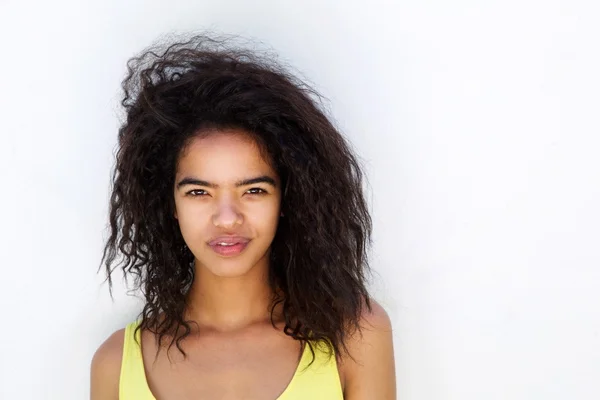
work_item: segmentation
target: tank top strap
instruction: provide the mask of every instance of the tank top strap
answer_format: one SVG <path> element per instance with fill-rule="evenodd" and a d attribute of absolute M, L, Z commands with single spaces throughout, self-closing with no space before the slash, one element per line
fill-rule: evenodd
<path fill-rule="evenodd" d="M 119 387 L 119 400 L 155 400 L 147 385 L 142 353 L 141 348 L 141 332 L 135 330 L 141 321 L 137 320 L 130 323 L 125 327 L 123 349 L 123 354 L 121 368 Z"/>
<path fill-rule="evenodd" d="M 343 400 L 343 394 L 335 351 L 331 348 L 331 354 L 328 346 L 325 342 L 321 341 L 310 340 L 314 351 L 314 362 L 311 351 L 307 342 L 301 362 L 295 375 L 288 388 L 278 400 L 301 400 L 305 399 L 324 400 Z"/>

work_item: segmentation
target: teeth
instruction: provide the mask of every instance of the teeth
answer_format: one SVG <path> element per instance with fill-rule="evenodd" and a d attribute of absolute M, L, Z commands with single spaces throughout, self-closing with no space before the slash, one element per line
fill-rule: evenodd
<path fill-rule="evenodd" d="M 231 246 L 235 245 L 235 243 L 231 243 L 219 242 L 218 245 L 223 246 Z"/>

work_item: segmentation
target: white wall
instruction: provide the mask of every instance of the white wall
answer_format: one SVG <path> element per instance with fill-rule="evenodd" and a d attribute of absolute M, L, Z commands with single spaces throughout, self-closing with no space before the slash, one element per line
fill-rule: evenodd
<path fill-rule="evenodd" d="M 109 174 L 116 137 L 116 108 L 126 60 L 165 31 L 211 28 L 261 39 L 308 76 L 331 101 L 331 109 L 367 164 L 371 182 L 375 224 L 374 267 L 380 277 L 373 290 L 389 311 L 394 323 L 399 399 L 431 400 L 520 399 L 600 399 L 600 211 L 599 109 L 600 105 L 599 4 L 591 0 L 402 1 L 116 1 L 57 1 L 49 2 L 3 1 L 0 6 L 1 75 L 0 108 L 2 114 L 0 154 L 2 226 L 1 257 L 0 399 L 82 399 L 88 396 L 89 361 L 100 341 L 134 317 L 140 306 L 119 288 L 113 305 L 97 273 L 108 201 Z"/>

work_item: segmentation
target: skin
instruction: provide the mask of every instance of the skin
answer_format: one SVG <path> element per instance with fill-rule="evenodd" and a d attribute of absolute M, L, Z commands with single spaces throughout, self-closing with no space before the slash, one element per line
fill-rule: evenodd
<path fill-rule="evenodd" d="M 199 322 L 200 326 L 221 332 L 232 331 L 262 320 L 267 316 L 270 291 L 266 279 L 268 271 L 269 248 L 275 234 L 280 217 L 281 193 L 279 177 L 268 161 L 263 158 L 259 149 L 250 138 L 235 132 L 212 135 L 198 139 L 191 143 L 179 160 L 174 196 L 176 207 L 176 214 L 184 239 L 195 256 L 196 276 L 189 296 L 191 306 L 187 317 Z M 213 251 L 206 243 L 213 238 L 226 234 L 235 234 L 252 239 L 240 256 L 224 258 Z M 211 187 L 201 184 L 179 184 L 186 178 L 198 179 L 219 187 Z M 275 183 L 260 182 L 238 186 L 238 182 L 262 177 L 269 179 Z"/>
<path fill-rule="evenodd" d="M 160 400 L 205 398 L 274 400 L 286 388 L 294 373 L 302 350 L 299 343 L 284 334 L 280 308 L 275 310 L 276 329 L 271 325 L 269 308 L 271 292 L 267 282 L 269 251 L 281 214 L 281 197 L 280 178 L 252 139 L 239 130 L 201 136 L 193 140 L 179 159 L 174 190 L 177 218 L 183 237 L 195 257 L 196 276 L 189 293 L 190 305 L 185 317 L 198 323 L 198 328 L 181 345 L 188 354 L 186 361 L 174 346 L 169 352 L 170 362 L 164 350 L 154 361 L 157 347 L 151 333 L 142 331 L 142 349 L 148 383 L 155 397 Z M 386 311 L 377 303 L 373 301 L 373 311 L 362 316 L 363 335 L 356 335 L 349 340 L 348 347 L 355 361 L 345 356 L 337 363 L 345 400 L 395 399 L 395 378 L 391 323 Z M 91 400 L 117 400 L 124 329 L 110 335 L 94 354 L 91 367 Z M 211 239 L 222 234 L 237 234 L 251 239 L 245 250 L 236 257 L 221 257 L 206 244 Z M 222 388 L 230 386 L 236 381 L 236 393 L 223 397 Z M 242 181 L 261 177 L 251 183 Z"/>

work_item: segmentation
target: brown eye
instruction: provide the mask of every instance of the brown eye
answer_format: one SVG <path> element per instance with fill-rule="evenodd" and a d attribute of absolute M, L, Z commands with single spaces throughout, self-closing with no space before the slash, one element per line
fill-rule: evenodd
<path fill-rule="evenodd" d="M 208 193 L 204 190 L 200 189 L 195 189 L 188 192 L 187 191 L 187 195 L 189 195 L 193 197 L 197 197 L 202 196 Z"/>
<path fill-rule="evenodd" d="M 248 194 L 265 194 L 267 193 L 264 189 L 260 188 L 252 188 L 247 191 Z"/>

